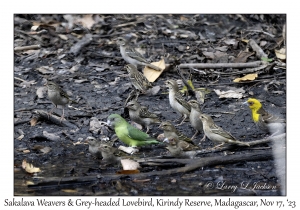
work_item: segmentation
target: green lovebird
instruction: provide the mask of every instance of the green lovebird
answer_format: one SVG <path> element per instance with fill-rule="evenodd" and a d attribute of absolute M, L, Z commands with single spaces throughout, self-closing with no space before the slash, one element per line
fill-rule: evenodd
<path fill-rule="evenodd" d="M 147 134 L 143 132 L 129 124 L 126 120 L 119 115 L 117 114 L 111 114 L 108 118 L 107 123 L 108 125 L 113 127 L 118 138 L 124 143 L 132 147 L 141 146 L 152 144 L 157 144 L 159 143 L 156 139 L 151 137 Z"/>

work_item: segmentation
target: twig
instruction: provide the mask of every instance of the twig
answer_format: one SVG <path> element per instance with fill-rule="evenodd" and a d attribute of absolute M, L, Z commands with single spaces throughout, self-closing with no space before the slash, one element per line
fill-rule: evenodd
<path fill-rule="evenodd" d="M 50 115 L 46 112 L 42 110 L 35 110 L 34 112 L 43 118 L 52 122 L 55 124 L 62 126 L 68 127 L 73 129 L 77 129 L 79 128 L 75 125 L 66 120 L 62 120 L 62 122 L 59 117 L 52 115 Z"/>
<path fill-rule="evenodd" d="M 250 39 L 249 42 L 249 44 L 256 53 L 256 56 L 260 59 L 264 58 L 268 58 L 268 55 L 264 53 L 264 52 L 257 44 L 253 39 Z"/>
<path fill-rule="evenodd" d="M 15 46 L 14 51 L 19 51 L 28 50 L 39 49 L 42 47 L 39 45 L 30 45 L 30 46 L 16 47 Z"/>
<path fill-rule="evenodd" d="M 225 68 L 251 68 L 258 67 L 265 64 L 261 61 L 254 61 L 256 62 L 240 63 L 188 63 L 180 64 L 179 67 L 182 68 L 193 68 L 208 69 Z M 166 64 L 166 68 L 170 66 L 170 64 Z"/>

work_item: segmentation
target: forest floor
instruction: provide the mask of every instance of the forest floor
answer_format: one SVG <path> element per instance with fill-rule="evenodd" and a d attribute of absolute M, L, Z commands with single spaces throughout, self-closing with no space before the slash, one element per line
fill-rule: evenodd
<path fill-rule="evenodd" d="M 204 164 L 191 170 L 167 174 L 167 170 L 183 167 L 182 163 L 170 160 L 162 164 L 153 164 L 141 163 L 140 175 L 115 174 L 122 169 L 116 166 L 99 167 L 101 161 L 94 158 L 88 153 L 88 144 L 83 141 L 89 136 L 97 138 L 112 137 L 115 132 L 103 124 L 111 113 L 121 114 L 129 123 L 128 113 L 124 109 L 124 102 L 133 88 L 124 68 L 125 62 L 121 56 L 119 48 L 113 39 L 123 35 L 131 39 L 131 43 L 149 60 L 156 61 L 163 59 L 169 66 L 153 84 L 159 88 L 153 95 L 140 95 L 138 101 L 159 116 L 161 120 L 175 121 L 180 116 L 170 107 L 165 80 L 174 79 L 182 84 L 180 76 L 174 67 L 175 60 L 181 64 L 192 64 L 241 63 L 261 61 L 248 42 L 253 39 L 268 57 L 267 64 L 261 68 L 248 68 L 249 72 L 257 74 L 257 78 L 233 83 L 234 79 L 242 77 L 249 73 L 242 72 L 247 68 L 181 68 L 185 76 L 190 72 L 194 88 L 205 88 L 206 92 L 201 108 L 203 113 L 210 114 L 216 123 L 241 141 L 248 142 L 263 139 L 269 135 L 256 127 L 252 120 L 249 108 L 242 104 L 251 96 L 261 101 L 265 109 L 285 119 L 286 113 L 286 76 L 285 59 L 274 53 L 285 47 L 285 38 L 284 27 L 286 20 L 286 15 L 120 15 L 15 15 L 14 20 L 15 29 L 14 34 L 15 49 L 14 62 L 14 160 L 15 178 L 14 195 L 141 195 L 175 195 L 179 196 L 194 195 L 233 195 L 282 195 L 282 186 L 278 178 L 272 154 L 272 144 L 262 144 L 249 147 L 231 148 L 221 151 L 201 153 L 194 161 L 209 158 L 225 159 L 223 163 Z M 50 111 L 53 106 L 47 95 L 46 80 L 56 81 L 77 103 L 65 108 L 65 117 L 72 126 L 64 126 L 54 123 L 39 115 L 36 110 Z M 169 155 L 163 145 L 141 147 L 138 153 L 134 154 L 133 158 L 153 158 Z M 176 128 L 189 137 L 193 136 L 195 131 L 188 121 Z M 22 167 L 23 159 L 40 169 L 39 173 L 28 173 Z M 207 152 L 214 144 L 207 138 L 198 148 Z M 155 138 L 163 132 L 154 124 L 148 133 Z M 217 91 L 233 90 L 235 96 L 219 97 Z M 199 134 L 194 140 L 197 145 L 204 134 Z M 61 116 L 63 109 L 55 109 L 56 116 Z M 114 147 L 125 144 L 117 140 Z M 242 159 L 226 162 L 230 157 Z M 267 189 L 254 187 L 259 185 L 271 187 Z M 196 98 L 190 95 L 184 96 L 187 100 Z M 17 49 L 22 46 L 32 46 L 28 49 Z M 246 159 L 250 155 L 258 155 L 252 159 Z"/>

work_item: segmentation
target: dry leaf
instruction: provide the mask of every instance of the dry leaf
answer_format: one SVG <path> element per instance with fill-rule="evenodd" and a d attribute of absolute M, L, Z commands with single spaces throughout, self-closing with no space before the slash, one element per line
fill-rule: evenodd
<path fill-rule="evenodd" d="M 26 172 L 30 173 L 34 173 L 41 172 L 41 171 L 40 169 L 33 166 L 32 164 L 28 163 L 27 162 L 25 159 L 22 161 L 22 167 Z"/>
<path fill-rule="evenodd" d="M 30 153 L 30 150 L 23 150 L 24 155 L 25 154 Z"/>
<path fill-rule="evenodd" d="M 37 124 L 38 120 L 36 117 L 33 117 L 30 121 L 31 126 L 35 126 Z"/>
<path fill-rule="evenodd" d="M 249 81 L 251 81 L 255 80 L 258 76 L 258 74 L 248 74 L 243 77 L 234 79 L 233 82 Z"/>
<path fill-rule="evenodd" d="M 17 139 L 18 140 L 22 140 L 24 138 L 24 134 L 20 135 Z"/>
<path fill-rule="evenodd" d="M 133 154 L 139 151 L 138 149 L 131 147 L 126 147 L 121 145 L 121 147 L 120 145 L 118 149 L 125 152 L 125 153 L 132 154 Z"/>
<path fill-rule="evenodd" d="M 161 68 L 162 69 L 161 71 L 157 71 L 150 68 L 146 66 L 145 67 L 143 71 L 144 75 L 148 80 L 149 82 L 153 82 L 161 75 L 165 68 L 165 63 L 164 59 L 163 59 L 158 62 L 156 62 L 150 63 Z"/>
<path fill-rule="evenodd" d="M 62 189 L 61 191 L 69 193 L 77 193 L 79 191 L 72 189 Z"/>
<path fill-rule="evenodd" d="M 40 98 L 44 98 L 44 96 L 47 91 L 47 87 L 45 86 L 41 86 L 43 87 L 39 87 L 36 92 L 36 93 L 39 99 Z"/>
<path fill-rule="evenodd" d="M 41 151 L 41 152 L 45 154 L 49 153 L 52 149 L 49 147 L 45 147 L 39 150 Z"/>
<path fill-rule="evenodd" d="M 276 57 L 282 60 L 285 60 L 286 58 L 286 52 L 285 48 L 281 48 L 280 50 L 276 50 L 275 48 L 275 51 Z"/>
<path fill-rule="evenodd" d="M 223 91 L 217 90 L 219 89 L 214 89 L 215 93 L 220 97 L 218 98 L 237 98 L 239 99 L 243 97 L 243 94 L 235 91 L 233 90 Z"/>
<path fill-rule="evenodd" d="M 85 15 L 83 18 L 79 19 L 78 23 L 79 22 L 81 22 L 84 28 L 85 27 L 89 29 L 93 28 L 92 27 L 95 23 L 94 18 L 93 20 L 93 15 L 91 14 L 87 14 L 89 15 Z"/>
<path fill-rule="evenodd" d="M 129 159 L 122 159 L 121 162 L 123 169 L 124 170 L 137 170 L 137 168 L 141 168 L 140 167 L 139 163 Z"/>

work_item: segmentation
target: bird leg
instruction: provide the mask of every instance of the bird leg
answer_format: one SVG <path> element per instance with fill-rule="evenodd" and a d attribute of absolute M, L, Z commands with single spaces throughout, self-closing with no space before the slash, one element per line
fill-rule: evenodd
<path fill-rule="evenodd" d="M 193 140 L 199 132 L 197 129 L 195 133 L 191 138 L 191 140 Z"/>
<path fill-rule="evenodd" d="M 205 133 L 203 137 L 200 141 L 200 142 L 205 141 L 206 137 Z"/>
<path fill-rule="evenodd" d="M 225 143 L 224 142 L 212 148 L 211 150 L 213 150 L 220 147 L 224 145 Z"/>
<path fill-rule="evenodd" d="M 149 131 L 149 127 L 147 125 L 146 127 L 146 133 L 150 132 Z"/>
<path fill-rule="evenodd" d="M 53 109 L 57 108 L 57 106 L 53 103 L 51 103 L 55 106 L 50 110 L 51 111 L 47 113 L 48 115 L 48 119 L 49 121 L 50 115 L 52 115 Z"/>
<path fill-rule="evenodd" d="M 180 121 L 182 122 L 176 125 L 177 126 L 182 125 L 187 117 L 187 115 L 182 115 L 184 116 L 182 121 Z"/>
<path fill-rule="evenodd" d="M 64 118 L 64 109 L 63 107 L 63 112 L 61 117 L 60 120 L 60 124 Z"/>

